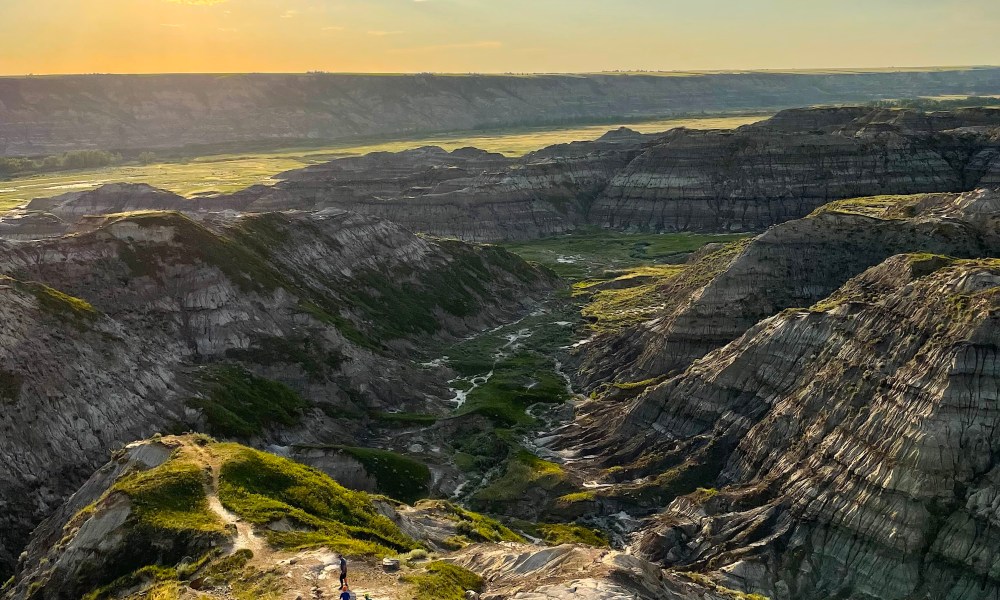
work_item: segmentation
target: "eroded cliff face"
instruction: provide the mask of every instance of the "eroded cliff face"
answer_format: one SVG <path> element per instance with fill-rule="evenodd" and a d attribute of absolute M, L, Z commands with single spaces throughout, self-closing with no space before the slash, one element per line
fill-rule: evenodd
<path fill-rule="evenodd" d="M 337 161 L 284 176 L 288 180 L 272 188 L 257 188 L 235 195 L 235 205 L 245 208 L 337 206 L 394 219 L 412 229 L 479 240 L 520 239 L 556 234 L 588 223 L 614 229 L 657 231 L 753 231 L 805 215 L 831 200 L 871 195 L 966 191 L 995 177 L 1000 168 L 1000 143 L 995 133 L 1000 124 L 1000 110 L 980 109 L 935 113 L 848 108 L 789 110 L 768 121 L 730 131 L 675 130 L 659 136 L 617 132 L 593 142 L 554 146 L 513 161 L 467 151 L 454 157 L 434 149 Z"/>
<path fill-rule="evenodd" d="M 411 229 L 470 240 L 531 239 L 568 232 L 586 221 L 586 206 L 602 192 L 612 177 L 640 153 L 643 143 L 652 137 L 620 130 L 595 141 L 553 146 L 517 160 L 472 149 L 462 149 L 449 153 L 434 147 L 398 153 L 381 153 L 359 158 L 343 159 L 279 176 L 285 180 L 272 187 L 258 186 L 233 195 L 232 202 L 253 212 L 261 207 L 312 208 L 336 206 L 393 220 Z M 226 205 L 231 200 L 219 198 L 216 205 Z"/>
<path fill-rule="evenodd" d="M 992 190 L 978 190 L 969 193 L 863 198 L 828 204 L 806 218 L 774 226 L 760 236 L 697 256 L 681 275 L 668 278 L 658 285 L 656 319 L 620 331 L 605 333 L 585 345 L 581 353 L 581 377 L 586 386 L 609 382 L 641 381 L 678 373 L 697 359 L 739 337 L 757 322 L 786 308 L 808 306 L 827 296 L 851 277 L 893 255 L 905 252 L 928 252 L 966 258 L 996 256 L 1000 249 L 996 223 L 1000 213 L 1000 193 Z"/>
<path fill-rule="evenodd" d="M 864 196 L 969 190 L 998 168 L 996 142 L 987 130 L 1000 126 L 1000 111 L 973 109 L 940 114 L 915 112 L 849 109 L 793 109 L 762 123 L 746 126 L 732 132 L 676 130 L 660 139 L 612 180 L 592 209 L 592 221 L 610 227 L 678 231 L 759 230 L 776 223 L 806 215 L 815 208 L 832 200 Z"/>
<path fill-rule="evenodd" d="M 85 148 L 123 150 L 248 143 L 296 143 L 366 136 L 464 130 L 715 111 L 748 110 L 951 94 L 994 94 L 1000 92 L 1000 69 L 985 68 L 927 72 L 791 74 L 787 73 L 687 74 L 679 77 L 650 74 L 611 75 L 461 76 L 407 75 L 385 76 L 310 74 L 84 76 L 5 78 L 0 82 L 0 155 L 38 155 Z"/>
<path fill-rule="evenodd" d="M 678 497 L 635 539 L 638 555 L 666 564 L 706 571 L 727 585 L 778 599 L 863 598 L 996 598 L 1000 585 L 996 572 L 996 466 L 997 314 L 1000 267 L 995 260 L 961 260 L 924 254 L 896 256 L 854 278 L 828 298 L 808 309 L 793 309 L 761 322 L 735 341 L 695 362 L 683 374 L 647 388 L 623 408 L 602 412 L 580 449 L 608 470 L 600 476 L 612 486 L 595 491 L 597 498 Z"/>
<path fill-rule="evenodd" d="M 585 225 L 625 230 L 725 232 L 762 230 L 774 224 L 808 215 L 818 206 L 834 200 L 872 195 L 967 191 L 1000 179 L 1000 109 L 968 109 L 943 113 L 855 108 L 790 110 L 764 122 L 729 131 L 674 130 L 660 135 L 644 135 L 626 130 L 613 131 L 596 141 L 557 145 L 516 159 L 469 148 L 448 152 L 436 147 L 342 159 L 282 174 L 276 186 L 255 186 L 235 194 L 188 199 L 142 186 L 114 186 L 32 202 L 26 211 L 0 220 L 0 234 L 22 239 L 34 233 L 44 235 L 52 228 L 52 218 L 34 214 L 39 211 L 72 225 L 80 216 L 129 209 L 164 209 L 194 212 L 345 209 L 392 220 L 412 230 L 476 241 L 521 240 L 564 233 Z"/>
<path fill-rule="evenodd" d="M 92 219 L 86 232 L 62 238 L 0 246 L 2 332 L 0 336 L 0 429 L 0 494 L 4 509 L 0 521 L 0 545 L 5 571 L 31 527 L 69 495 L 112 448 L 159 431 L 205 429 L 262 443 L 342 443 L 363 431 L 368 413 L 395 410 L 448 412 L 450 394 L 439 375 L 416 365 L 416 344 L 434 338 L 461 336 L 513 318 L 530 309 L 555 284 L 551 275 L 498 249 L 418 237 L 388 222 L 332 209 L 311 214 L 266 214 L 237 219 L 215 219 L 199 224 L 178 213 L 133 213 Z M 238 399 L 251 395 L 258 385 L 286 400 L 286 411 L 258 413 L 261 407 L 235 407 L 216 395 L 230 389 Z"/>

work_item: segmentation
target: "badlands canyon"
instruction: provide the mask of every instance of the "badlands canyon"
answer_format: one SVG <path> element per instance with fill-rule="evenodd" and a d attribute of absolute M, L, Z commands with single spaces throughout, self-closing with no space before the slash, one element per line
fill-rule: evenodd
<path fill-rule="evenodd" d="M 347 555 L 355 594 L 386 599 L 995 600 L 1000 597 L 1000 306 L 1000 108 L 988 106 L 907 108 L 873 102 L 887 98 L 1000 93 L 1000 69 L 925 72 L 562 76 L 86 76 L 0 79 L 0 153 L 26 157 L 89 149 L 122 153 L 281 143 L 580 122 L 616 122 L 606 134 L 511 155 L 477 148 L 424 146 L 321 160 L 235 192 L 184 195 L 142 183 L 116 181 L 32 197 L 0 215 L 0 561 L 4 600 L 335 598 L 335 555 Z M 693 112 L 769 112 L 739 128 L 641 132 L 625 121 Z"/>

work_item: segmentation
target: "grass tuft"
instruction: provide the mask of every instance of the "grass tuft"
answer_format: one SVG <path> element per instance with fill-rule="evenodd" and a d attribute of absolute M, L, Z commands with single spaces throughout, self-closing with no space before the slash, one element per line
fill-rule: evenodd
<path fill-rule="evenodd" d="M 191 460 L 173 459 L 156 468 L 126 476 L 114 486 L 113 491 L 122 492 L 131 499 L 135 516 L 141 524 L 157 530 L 174 531 L 193 531 L 211 533 L 221 533 L 225 531 L 224 525 L 210 510 L 205 490 L 208 475 L 199 464 Z"/>
<path fill-rule="evenodd" d="M 225 507 L 261 529 L 282 520 L 289 526 L 286 531 L 267 530 L 267 541 L 278 547 L 293 549 L 327 546 L 336 551 L 351 555 L 389 556 L 421 547 L 418 543 L 407 536 L 390 520 L 380 514 L 367 494 L 346 489 L 319 471 L 292 461 L 233 444 L 220 444 L 214 448 L 225 457 L 220 473 L 219 497 Z"/>
<path fill-rule="evenodd" d="M 476 574 L 459 566 L 439 561 L 431 563 L 426 567 L 426 572 L 421 574 L 407 575 L 401 578 L 405 582 L 413 585 L 417 592 L 417 597 L 422 599 L 447 600 L 462 600 L 468 590 L 480 592 L 483 586 L 483 580 Z"/>
<path fill-rule="evenodd" d="M 576 524 L 538 524 L 535 528 L 541 538 L 547 543 L 551 545 L 574 544 L 581 544 L 603 548 L 609 547 L 609 540 L 603 532 Z"/>

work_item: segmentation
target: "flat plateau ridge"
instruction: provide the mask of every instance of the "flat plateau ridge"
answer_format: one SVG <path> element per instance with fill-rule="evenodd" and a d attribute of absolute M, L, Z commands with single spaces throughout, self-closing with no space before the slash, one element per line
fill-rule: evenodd
<path fill-rule="evenodd" d="M 92 191 L 34 200 L 22 211 L 0 218 L 0 237 L 25 238 L 68 232 L 83 216 L 131 210 L 179 210 L 193 214 L 227 211 L 256 212 L 337 208 L 391 220 L 411 230 L 473 241 L 528 240 L 590 226 L 629 231 L 682 232 L 755 232 L 788 220 L 804 217 L 820 206 L 834 200 L 875 195 L 965 191 L 1000 184 L 1000 109 L 976 108 L 937 112 L 852 108 L 786 110 L 762 122 L 730 130 L 673 130 L 660 134 L 641 134 L 622 128 L 593 141 L 554 145 L 517 159 L 468 147 L 450 152 L 434 147 L 340 159 L 281 174 L 275 186 L 256 185 L 233 194 L 190 199 L 144 186 L 111 185 Z"/>
<path fill-rule="evenodd" d="M 119 151 L 176 148 L 188 146 L 272 142 L 288 143 L 386 135 L 539 125 L 708 112 L 773 109 L 820 104 L 858 103 L 883 98 L 909 98 L 923 95 L 1000 94 L 1000 68 L 972 68 L 875 72 L 666 74 L 522 75 L 347 75 L 327 74 L 279 75 L 109 75 L 0 78 L 0 156 L 51 154 L 69 150 L 93 148 Z"/>

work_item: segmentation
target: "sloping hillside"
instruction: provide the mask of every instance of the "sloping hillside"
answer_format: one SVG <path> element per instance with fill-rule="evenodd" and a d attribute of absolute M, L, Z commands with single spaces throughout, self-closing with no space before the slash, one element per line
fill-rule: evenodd
<path fill-rule="evenodd" d="M 974 69 L 886 72 L 667 74 L 507 76 L 503 75 L 346 75 L 330 74 L 160 75 L 122 76 L 110 75 L 0 78 L 0 155 L 39 155 L 84 148 L 131 150 L 245 143 L 297 143 L 355 137 L 593 121 L 716 111 L 750 110 L 948 94 L 995 94 L 1000 92 L 1000 69 Z"/>

